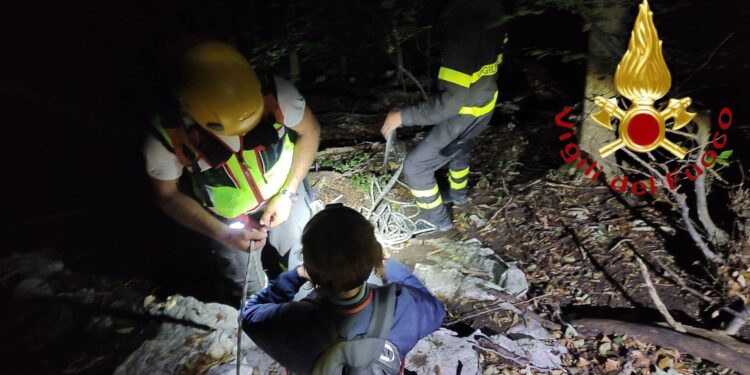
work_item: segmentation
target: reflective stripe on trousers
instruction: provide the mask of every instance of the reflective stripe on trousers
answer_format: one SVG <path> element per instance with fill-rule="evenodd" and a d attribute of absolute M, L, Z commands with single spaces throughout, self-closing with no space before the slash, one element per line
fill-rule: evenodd
<path fill-rule="evenodd" d="M 468 167 L 459 170 L 449 169 L 449 174 L 448 178 L 451 189 L 456 190 L 461 190 L 466 188 L 468 183 L 468 176 L 470 168 Z"/>
<path fill-rule="evenodd" d="M 470 151 L 465 142 L 454 155 L 444 156 L 440 152 L 444 147 L 451 143 L 462 130 L 469 126 L 475 126 L 477 130 L 472 132 L 473 137 L 479 134 L 487 127 L 491 117 L 491 111 L 488 115 L 478 118 L 466 116 L 455 116 L 433 127 L 427 137 L 408 153 L 404 163 L 404 173 L 406 182 L 415 197 L 418 206 L 423 209 L 431 209 L 440 206 L 442 202 L 433 173 L 447 164 L 452 173 L 448 175 L 456 184 L 456 188 L 465 188 L 468 178 Z"/>

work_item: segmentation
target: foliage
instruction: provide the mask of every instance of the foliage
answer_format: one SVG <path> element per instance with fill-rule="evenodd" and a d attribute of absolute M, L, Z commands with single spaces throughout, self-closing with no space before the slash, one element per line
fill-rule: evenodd
<path fill-rule="evenodd" d="M 710 167 L 711 170 L 716 165 L 718 165 L 722 167 L 725 167 L 729 165 L 729 163 L 728 159 L 732 156 L 733 152 L 733 150 L 723 150 L 717 157 L 716 163 L 712 164 Z"/>
<path fill-rule="evenodd" d="M 368 158 L 367 154 L 361 153 L 363 154 L 357 154 L 350 158 L 330 159 L 324 158 L 320 160 L 320 166 L 327 169 L 329 168 L 340 173 L 348 172 L 357 167 L 361 166 L 367 162 Z"/>
<path fill-rule="evenodd" d="M 364 192 L 368 192 L 370 187 L 370 182 L 373 175 L 370 173 L 359 172 L 352 175 L 351 181 L 352 185 L 359 190 Z"/>

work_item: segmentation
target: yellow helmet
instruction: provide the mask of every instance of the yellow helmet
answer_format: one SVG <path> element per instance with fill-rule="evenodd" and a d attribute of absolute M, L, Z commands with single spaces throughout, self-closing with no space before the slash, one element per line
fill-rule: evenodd
<path fill-rule="evenodd" d="M 260 82 L 254 70 L 247 60 L 232 45 L 214 41 L 207 41 L 194 44 L 182 50 L 177 56 L 175 78 L 173 82 L 173 88 L 183 110 L 202 127 L 212 132 L 223 135 L 241 135 L 253 129 L 260 121 L 263 114 L 264 102 Z"/>

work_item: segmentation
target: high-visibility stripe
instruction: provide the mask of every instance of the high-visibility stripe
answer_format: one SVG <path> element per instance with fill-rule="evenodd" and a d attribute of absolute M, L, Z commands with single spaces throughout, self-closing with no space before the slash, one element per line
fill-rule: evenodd
<path fill-rule="evenodd" d="M 419 208 L 426 209 L 431 209 L 437 207 L 443 203 L 442 198 L 439 194 L 436 199 L 433 202 L 429 203 L 424 203 L 417 201 L 416 204 Z"/>
<path fill-rule="evenodd" d="M 248 170 L 252 179 L 257 182 L 262 182 L 264 177 L 260 165 L 260 161 L 258 155 L 255 150 L 247 150 L 243 152 L 243 157 Z"/>
<path fill-rule="evenodd" d="M 424 190 L 420 190 L 410 189 L 411 192 L 415 197 L 420 198 L 428 198 L 434 196 L 439 193 L 439 189 L 437 183 L 433 188 Z"/>
<path fill-rule="evenodd" d="M 238 160 L 237 159 L 236 155 L 232 155 L 226 164 L 229 168 L 234 177 L 234 179 L 239 185 L 239 189 L 246 190 L 250 190 L 250 186 L 246 178 L 245 179 L 245 174 Z"/>
<path fill-rule="evenodd" d="M 174 146 L 171 139 L 168 134 L 166 130 L 163 126 L 161 122 L 161 117 L 157 115 L 155 119 L 153 124 L 162 137 L 162 138 L 166 140 L 170 146 L 170 147 L 174 148 Z"/>
<path fill-rule="evenodd" d="M 494 109 L 498 95 L 498 91 L 495 91 L 493 98 L 489 103 L 484 106 L 480 107 L 463 107 L 459 110 L 459 114 L 470 115 L 476 117 L 480 117 L 490 112 Z"/>
<path fill-rule="evenodd" d="M 283 139 L 283 148 L 275 164 L 264 175 L 264 179 L 258 180 L 263 195 L 266 199 L 271 197 L 280 191 L 286 182 L 292 164 L 295 145 L 291 140 L 288 134 L 286 134 Z"/>
<path fill-rule="evenodd" d="M 224 186 L 206 186 L 211 192 L 213 200 L 213 207 L 216 213 L 225 218 L 230 218 L 235 217 L 252 209 L 259 203 L 256 197 L 256 193 L 248 181 L 242 167 L 237 159 L 236 155 L 232 155 L 226 164 L 231 177 L 239 186 L 239 188 Z"/>
<path fill-rule="evenodd" d="M 463 189 L 467 187 L 468 179 L 466 179 L 462 182 L 455 182 L 455 181 L 450 175 L 448 179 L 449 180 L 450 188 L 455 190 L 459 190 Z"/>
<path fill-rule="evenodd" d="M 439 79 L 456 84 L 457 85 L 468 88 L 484 76 L 491 76 L 496 74 L 498 70 L 498 66 L 503 62 L 503 55 L 501 52 L 498 56 L 496 61 L 483 66 L 477 71 L 471 74 L 467 74 L 447 67 L 440 67 L 438 75 Z"/>
<path fill-rule="evenodd" d="M 472 76 L 446 67 L 440 67 L 438 75 L 438 78 L 445 81 L 450 82 L 463 87 L 469 88 L 473 82 L 472 81 Z"/>
<path fill-rule="evenodd" d="M 451 178 L 457 179 L 461 179 L 469 174 L 470 167 L 467 167 L 464 169 L 456 171 L 452 170 L 449 170 L 449 174 Z"/>

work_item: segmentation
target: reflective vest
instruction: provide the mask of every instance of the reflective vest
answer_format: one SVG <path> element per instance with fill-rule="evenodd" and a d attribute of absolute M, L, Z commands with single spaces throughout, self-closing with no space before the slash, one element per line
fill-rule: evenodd
<path fill-rule="evenodd" d="M 153 121 L 153 126 L 156 131 L 157 137 L 170 151 L 174 153 L 190 173 L 194 195 L 202 204 L 221 217 L 229 219 L 235 218 L 243 214 L 257 211 L 263 203 L 279 192 L 286 181 L 292 162 L 296 135 L 283 125 L 283 116 L 278 105 L 273 77 L 268 77 L 263 84 L 264 102 L 264 115 L 260 123 L 246 135 L 238 136 L 240 144 L 239 151 L 235 152 L 217 136 L 197 125 L 188 126 L 189 121 L 180 112 L 170 112 L 157 115 Z"/>

